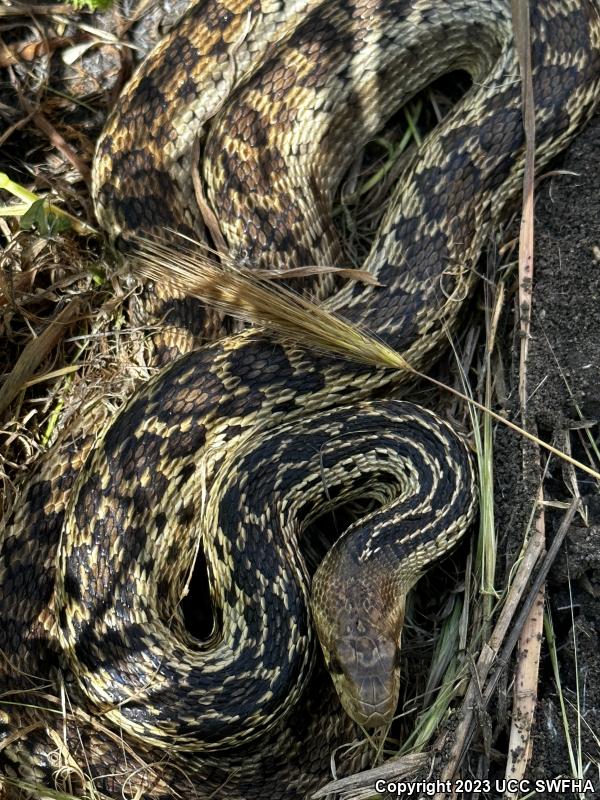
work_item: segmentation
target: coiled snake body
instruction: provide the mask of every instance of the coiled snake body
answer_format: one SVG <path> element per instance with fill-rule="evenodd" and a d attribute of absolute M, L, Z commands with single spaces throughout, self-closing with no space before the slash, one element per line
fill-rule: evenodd
<path fill-rule="evenodd" d="M 0 557 L 0 648 L 5 656 L 0 686 L 17 699 L 2 709 L 2 771 L 47 784 L 57 778 L 57 759 L 113 797 L 130 788 L 147 796 L 306 797 L 327 778 L 330 753 L 357 732 L 321 676 L 308 610 L 309 578 L 296 546 L 306 524 L 324 510 L 360 495 L 381 506 L 334 545 L 317 574 L 311 603 L 322 646 L 345 708 L 357 721 L 376 725 L 394 713 L 398 676 L 397 653 L 405 594 L 427 562 L 453 545 L 473 515 L 473 473 L 467 449 L 443 421 L 407 403 L 368 400 L 401 380 L 396 372 L 311 352 L 251 330 L 184 354 L 139 390 L 101 436 L 85 424 L 80 435 L 66 438 L 44 459 L 2 535 Z M 507 3 L 494 0 L 327 0 L 205 1 L 189 14 L 151 55 L 126 90 L 100 141 L 93 171 L 98 217 L 117 238 L 166 227 L 199 230 L 192 203 L 189 149 L 199 135 L 209 200 L 231 252 L 262 268 L 337 262 L 341 253 L 329 217 L 334 189 L 354 153 L 398 106 L 434 77 L 453 69 L 466 69 L 474 87 L 428 139 L 403 175 L 363 268 L 377 277 L 378 287 L 351 284 L 327 302 L 348 320 L 369 328 L 418 368 L 443 341 L 473 280 L 477 258 L 506 205 L 516 196 L 523 167 L 521 92 Z M 600 11 L 593 0 L 531 3 L 538 164 L 557 153 L 590 114 L 599 93 Z M 208 641 L 198 641 L 186 629 L 179 605 L 200 544 L 207 561 L 216 626 Z M 181 297 L 163 299 L 161 312 L 195 308 Z M 61 680 L 66 681 L 67 719 L 56 716 Z M 347 769 L 367 763 L 360 748 L 345 759 Z"/>

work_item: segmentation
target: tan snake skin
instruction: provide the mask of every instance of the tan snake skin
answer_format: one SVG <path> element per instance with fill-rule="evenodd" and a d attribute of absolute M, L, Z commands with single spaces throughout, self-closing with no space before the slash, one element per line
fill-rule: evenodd
<path fill-rule="evenodd" d="M 398 647 L 405 595 L 430 559 L 450 548 L 474 516 L 473 471 L 462 439 L 434 415 L 405 402 L 371 399 L 403 381 L 396 372 L 314 353 L 251 330 L 182 355 L 139 390 L 105 432 L 96 432 L 88 418 L 44 458 L 0 538 L 1 693 L 11 699 L 0 710 L 0 771 L 52 787 L 70 771 L 75 795 L 91 785 L 110 798 L 138 790 L 143 797 L 306 798 L 328 779 L 330 753 L 361 734 L 342 709 L 317 652 L 308 606 L 310 601 L 324 651 L 346 710 L 362 722 L 379 723 L 392 713 L 398 690 Z M 462 301 L 474 282 L 477 259 L 506 208 L 518 196 L 523 164 L 520 88 L 508 3 L 497 0 L 364 0 L 228 2 L 209 0 L 198 5 L 155 50 L 128 85 L 100 140 L 93 169 L 99 221 L 127 248 L 133 233 L 171 228 L 204 235 L 192 203 L 190 147 L 200 137 L 207 194 L 231 253 L 252 266 L 274 268 L 338 262 L 341 250 L 330 219 L 334 192 L 355 151 L 418 89 L 448 70 L 466 69 L 474 86 L 426 141 L 402 176 L 364 266 L 380 285 L 349 284 L 326 303 L 352 322 L 366 327 L 422 368 L 456 325 Z M 531 2 L 538 166 L 560 151 L 589 116 L 598 98 L 600 78 L 600 11 L 595 0 Z M 307 524 L 334 504 L 365 496 L 379 507 L 335 546 L 317 574 L 312 598 L 298 543 Z M 207 561 L 215 627 L 206 642 L 187 630 L 180 604 L 200 544 Z M 195 302 L 160 291 L 153 313 L 176 328 L 166 361 L 181 344 L 177 329 L 201 311 Z M 367 745 L 340 756 L 341 773 L 369 764 Z M 202 332 L 193 318 L 190 346 Z"/>

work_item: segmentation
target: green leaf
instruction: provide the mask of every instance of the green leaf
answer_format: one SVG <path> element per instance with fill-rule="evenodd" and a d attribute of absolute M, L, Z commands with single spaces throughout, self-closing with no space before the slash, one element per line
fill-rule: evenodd
<path fill-rule="evenodd" d="M 36 229 L 41 236 L 48 237 L 62 232 L 70 228 L 70 222 L 68 218 L 57 214 L 49 207 L 45 199 L 38 199 L 32 203 L 28 209 L 22 216 L 20 220 L 20 225 L 23 230 L 29 230 Z"/>

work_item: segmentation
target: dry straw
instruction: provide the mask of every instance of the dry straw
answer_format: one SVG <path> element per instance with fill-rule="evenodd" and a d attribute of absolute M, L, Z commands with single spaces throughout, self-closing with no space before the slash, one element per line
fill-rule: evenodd
<path fill-rule="evenodd" d="M 167 283 L 182 292 L 197 297 L 207 304 L 235 317 L 267 329 L 282 339 L 297 342 L 307 349 L 330 353 L 373 366 L 415 372 L 402 356 L 367 332 L 302 296 L 264 276 L 264 272 L 255 272 L 219 255 L 223 263 L 218 262 L 212 251 L 182 236 L 182 247 L 175 249 L 171 243 L 146 239 L 139 240 L 139 254 L 135 260 L 135 270 L 144 278 L 163 284 Z M 356 278 L 364 280 L 364 273 L 356 269 Z M 342 270 L 346 276 L 355 271 Z M 322 268 L 316 267 L 313 272 L 323 272 Z"/>
<path fill-rule="evenodd" d="M 208 248 L 181 235 L 182 246 L 176 248 L 171 242 L 141 239 L 137 243 L 138 250 L 134 260 L 135 271 L 143 278 L 169 285 L 231 315 L 269 330 L 279 338 L 297 343 L 308 350 L 327 352 L 376 367 L 399 370 L 417 376 L 458 397 L 502 424 L 532 441 L 547 451 L 600 480 L 599 472 L 558 449 L 459 391 L 416 370 L 398 353 L 366 330 L 349 323 L 339 316 L 290 290 L 222 256 L 220 264 Z"/>

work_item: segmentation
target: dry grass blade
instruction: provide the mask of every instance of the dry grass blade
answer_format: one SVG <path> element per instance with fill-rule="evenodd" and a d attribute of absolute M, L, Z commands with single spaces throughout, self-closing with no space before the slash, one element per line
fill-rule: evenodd
<path fill-rule="evenodd" d="M 529 4 L 527 0 L 512 0 L 513 27 L 519 60 L 521 78 L 523 119 L 525 139 L 525 159 L 523 183 L 523 200 L 521 226 L 519 241 L 519 300 L 521 337 L 519 391 L 522 414 L 526 414 L 526 368 L 530 330 L 532 298 L 534 235 L 535 140 L 535 108 L 532 77 Z"/>
<path fill-rule="evenodd" d="M 514 32 L 519 61 L 521 79 L 523 119 L 525 140 L 525 157 L 521 227 L 519 239 L 519 291 L 520 331 L 519 396 L 522 419 L 524 426 L 527 415 L 527 371 L 533 290 L 535 155 L 535 108 L 532 75 L 529 0 L 513 0 L 512 7 Z M 531 733 L 537 700 L 537 689 L 543 625 L 544 588 L 541 586 L 539 595 L 524 626 L 519 639 L 519 651 L 522 656 L 517 661 L 506 774 L 507 778 L 522 779 L 525 773 L 531 753 Z M 539 538 L 541 546 L 545 546 L 545 522 L 543 504 L 540 504 L 540 512 L 535 524 L 535 536 Z M 540 459 L 540 450 L 536 447 L 538 464 Z"/>
<path fill-rule="evenodd" d="M 31 380 L 34 372 L 52 348 L 60 341 L 68 326 L 75 318 L 79 314 L 80 306 L 78 299 L 74 297 L 39 336 L 28 343 L 12 370 L 7 377 L 0 390 L 0 414 L 4 411 L 16 396 Z"/>
<path fill-rule="evenodd" d="M 228 252 L 228 247 L 222 234 L 218 220 L 206 198 L 200 172 L 201 155 L 200 150 L 200 140 L 196 137 L 192 150 L 192 179 L 196 200 L 203 222 L 210 234 L 218 252 L 224 258 Z"/>
<path fill-rule="evenodd" d="M 268 281 L 226 259 L 223 264 L 217 263 L 208 250 L 188 246 L 176 251 L 167 243 L 141 240 L 139 255 L 136 259 L 136 270 L 143 278 L 172 285 L 182 292 L 196 296 L 204 302 L 227 313 L 262 327 L 266 326 L 282 339 L 300 342 L 308 349 L 331 353 L 370 365 L 410 372 L 415 372 L 404 358 L 373 336 L 285 287 L 273 288 Z"/>
<path fill-rule="evenodd" d="M 543 628 L 545 592 L 543 585 L 537 596 L 531 612 L 519 637 L 513 693 L 513 705 L 505 774 L 506 779 L 512 781 L 521 781 L 524 777 L 531 756 L 532 744 L 531 734 L 537 702 L 537 690 L 539 678 L 539 666 L 542 638 L 540 634 L 540 620 Z M 517 792 L 507 792 L 505 796 L 509 798 L 517 798 Z"/>
<path fill-rule="evenodd" d="M 311 265 L 302 267 L 292 268 L 277 272 L 258 270 L 255 274 L 262 279 L 273 281 L 277 281 L 309 277 L 327 274 L 332 274 L 345 279 L 352 280 L 373 286 L 382 286 L 373 275 L 367 271 L 355 268 L 351 268 Z"/>
<path fill-rule="evenodd" d="M 468 403 L 546 450 L 600 480 L 600 473 L 589 466 L 575 459 L 465 394 L 413 368 L 401 355 L 378 339 L 370 332 L 359 328 L 311 301 L 281 286 L 274 287 L 270 281 L 261 280 L 252 271 L 245 269 L 226 259 L 222 264 L 216 262 L 208 248 L 199 245 L 186 237 L 181 237 L 187 247 L 176 250 L 169 243 L 143 239 L 138 240 L 138 254 L 132 257 L 135 270 L 140 277 L 167 284 L 231 315 L 269 330 L 282 339 L 298 343 L 304 348 L 327 353 L 376 367 L 406 372 L 421 378 Z"/>
<path fill-rule="evenodd" d="M 548 550 L 543 557 L 540 567 L 531 584 L 530 590 L 520 612 L 516 617 L 500 653 L 497 666 L 487 682 L 483 695 L 485 703 L 490 703 L 493 693 L 512 651 L 516 645 L 521 632 L 539 596 L 540 589 L 544 584 L 550 569 L 555 560 L 576 515 L 580 509 L 580 503 L 579 499 L 573 499 L 566 512 Z"/>
<path fill-rule="evenodd" d="M 517 656 L 514 678 L 513 700 L 507 762 L 505 772 L 506 779 L 517 780 L 523 779 L 530 759 L 532 748 L 531 735 L 537 703 L 537 695 L 544 614 L 545 587 L 542 583 L 528 616 L 519 635 Z M 546 545 L 546 536 L 543 489 L 540 489 L 538 513 L 535 520 L 530 544 L 535 543 L 536 549 L 543 550 Z M 513 792 L 506 792 L 506 798 L 516 798 L 517 794 Z M 540 450 L 536 447 L 535 454 L 538 464 L 540 460 Z"/>
<path fill-rule="evenodd" d="M 41 15 L 64 14 L 71 16 L 75 15 L 76 11 L 73 5 L 67 3 L 65 4 L 36 4 L 35 9 L 36 14 Z M 32 12 L 32 7 L 30 3 L 22 2 L 17 2 L 17 0 L 13 0 L 5 7 L 0 7 L 0 17 L 13 17 L 16 13 L 20 13 L 30 15 Z"/>
<path fill-rule="evenodd" d="M 566 513 L 550 547 L 539 568 L 519 614 L 517 610 L 528 586 L 534 568 L 542 556 L 544 550 L 538 537 L 532 536 L 523 555 L 506 601 L 498 618 L 492 635 L 481 651 L 461 708 L 461 721 L 454 732 L 448 761 L 441 775 L 441 781 L 453 780 L 474 733 L 476 710 L 487 705 L 491 701 L 500 676 L 503 672 L 525 624 L 539 595 L 540 590 L 555 559 L 579 507 L 579 501 L 574 500 Z M 434 799 L 442 800 L 446 795 L 438 793 Z M 443 741 L 438 743 L 438 749 L 444 746 Z M 496 663 L 496 668 L 492 673 L 492 666 Z"/>
<path fill-rule="evenodd" d="M 311 796 L 316 800 L 329 796 L 335 793 L 341 798 L 352 800 L 359 800 L 363 798 L 372 798 L 375 794 L 374 788 L 378 780 L 385 784 L 390 781 L 397 782 L 409 782 L 421 773 L 432 757 L 427 753 L 414 753 L 398 758 L 391 759 L 378 767 L 330 782 Z"/>

